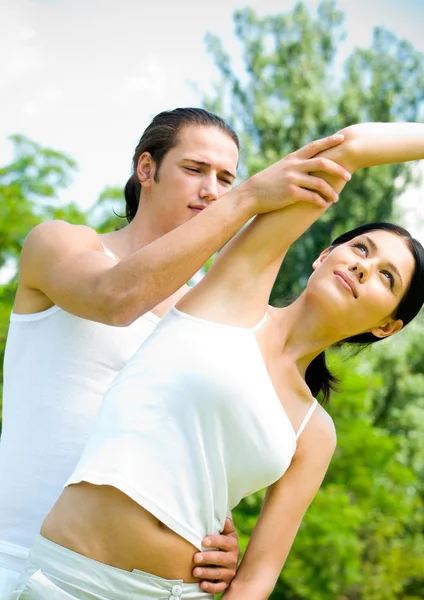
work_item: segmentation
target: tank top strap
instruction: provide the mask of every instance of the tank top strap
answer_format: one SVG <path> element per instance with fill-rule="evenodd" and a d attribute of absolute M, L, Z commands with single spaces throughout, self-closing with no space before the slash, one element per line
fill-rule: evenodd
<path fill-rule="evenodd" d="M 105 253 L 108 257 L 115 259 L 116 259 L 115 255 L 101 242 Z"/>
<path fill-rule="evenodd" d="M 315 398 L 314 401 L 309 408 L 307 413 L 300 426 L 298 431 L 296 435 L 296 440 L 299 438 L 308 423 L 318 404 L 318 402 Z"/>
<path fill-rule="evenodd" d="M 267 319 L 268 313 L 266 312 L 259 322 L 254 326 L 249 330 L 256 333 L 263 325 L 266 321 Z"/>

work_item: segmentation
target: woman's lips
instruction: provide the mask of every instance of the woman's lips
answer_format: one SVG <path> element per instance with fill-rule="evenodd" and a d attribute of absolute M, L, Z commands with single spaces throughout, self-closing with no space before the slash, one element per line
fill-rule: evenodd
<path fill-rule="evenodd" d="M 341 271 L 335 271 L 334 273 L 336 277 L 344 288 L 348 291 L 356 298 L 357 298 L 357 294 L 355 285 L 354 283 L 348 275 Z"/>

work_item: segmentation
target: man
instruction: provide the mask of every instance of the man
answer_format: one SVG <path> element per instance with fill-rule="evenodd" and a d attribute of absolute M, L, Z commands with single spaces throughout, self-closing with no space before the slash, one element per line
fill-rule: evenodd
<path fill-rule="evenodd" d="M 242 226 L 255 214 L 279 209 L 292 202 L 307 201 L 322 205 L 338 199 L 329 184 L 309 173 L 320 170 L 327 174 L 343 176 L 344 170 L 329 160 L 312 158 L 315 154 L 340 142 L 333 138 L 317 142 L 279 162 L 232 190 L 238 161 L 238 140 L 236 134 L 218 117 L 200 109 L 178 109 L 157 115 L 143 134 L 134 157 L 134 172 L 125 189 L 129 226 L 101 237 L 90 228 L 59 222 L 43 223 L 30 233 L 23 247 L 18 289 L 11 319 L 5 358 L 3 431 L 0 452 L 0 596 L 5 599 L 14 588 L 24 561 L 46 515 L 60 494 L 63 485 L 74 468 L 94 421 L 104 393 L 113 379 L 166 311 L 186 290 L 185 282 Z M 203 580 L 202 588 L 209 593 L 224 591 L 234 575 L 238 556 L 237 539 L 230 521 L 221 535 L 207 537 L 203 544 L 219 550 L 196 554 L 194 574 Z"/>

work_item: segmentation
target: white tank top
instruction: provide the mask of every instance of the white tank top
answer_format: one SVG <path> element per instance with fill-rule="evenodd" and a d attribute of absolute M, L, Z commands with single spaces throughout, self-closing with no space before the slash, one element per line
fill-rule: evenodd
<path fill-rule="evenodd" d="M 254 334 L 262 322 L 252 329 L 224 325 L 193 317 L 172 308 L 120 373 L 106 394 L 93 431 L 76 468 L 66 484 L 84 481 L 115 486 L 141 505 L 178 534 L 199 548 L 205 535 L 222 531 L 227 514 L 242 498 L 271 484 L 282 476 L 290 464 L 296 448 L 296 434 L 273 387 Z M 309 409 L 298 433 L 303 429 L 316 406 L 315 400 Z"/>
<path fill-rule="evenodd" d="M 149 312 L 127 327 L 114 327 L 79 318 L 54 306 L 40 313 L 22 315 L 11 313 L 4 363 L 3 414 L 3 427 L 0 446 L 0 566 L 19 570 L 40 529 L 42 522 L 59 496 L 66 480 L 73 471 L 96 418 L 104 393 L 112 381 L 141 343 L 153 330 L 160 318 Z"/>

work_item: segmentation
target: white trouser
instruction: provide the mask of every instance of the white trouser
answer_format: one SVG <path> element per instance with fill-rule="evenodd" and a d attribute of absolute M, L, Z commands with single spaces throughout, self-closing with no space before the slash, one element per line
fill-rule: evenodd
<path fill-rule="evenodd" d="M 0 567 L 0 600 L 9 600 L 18 583 L 21 573 L 13 570 L 2 567 Z"/>
<path fill-rule="evenodd" d="M 178 600 L 213 600 L 213 596 L 202 591 L 199 585 L 194 583 L 185 583 L 181 580 L 169 580 L 136 570 L 129 572 L 97 562 L 51 542 L 40 536 L 31 551 L 23 574 L 10 600 Z"/>

